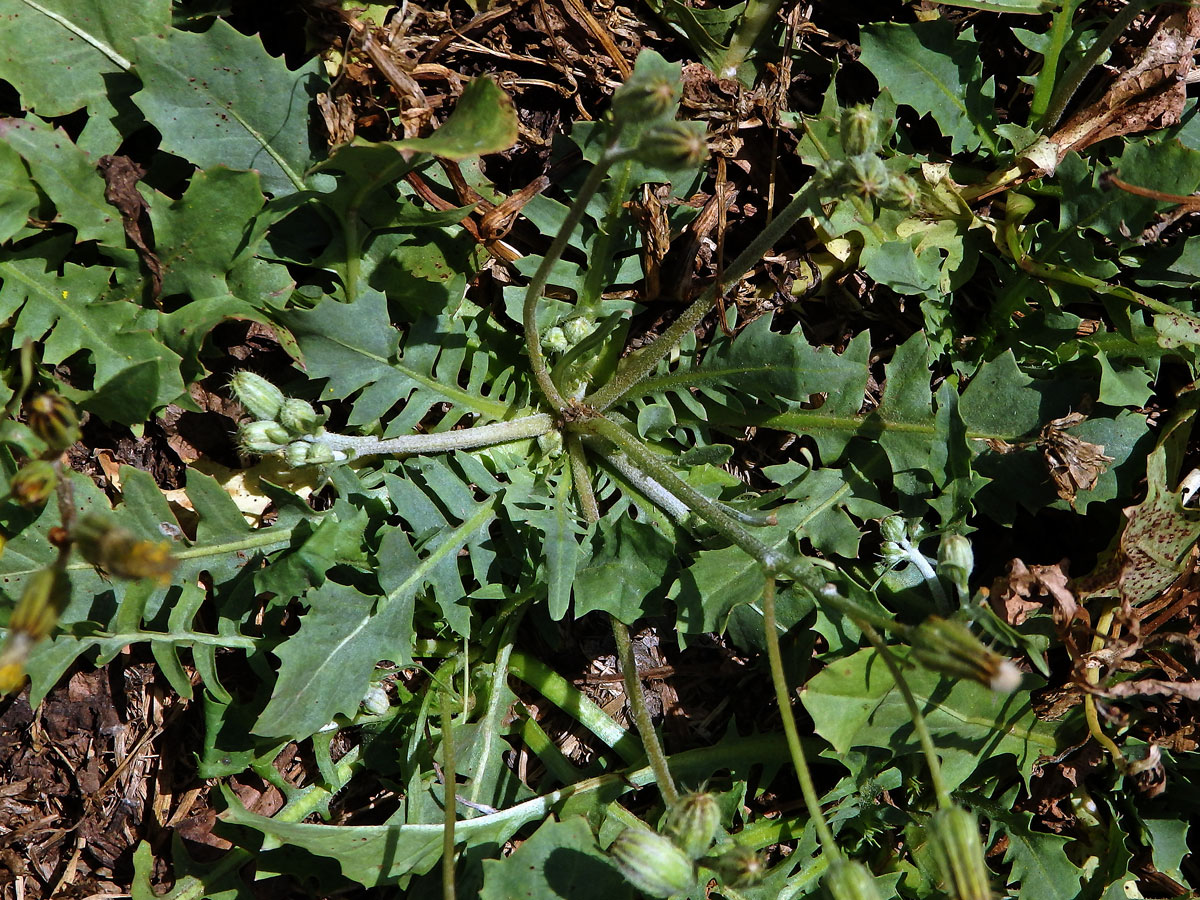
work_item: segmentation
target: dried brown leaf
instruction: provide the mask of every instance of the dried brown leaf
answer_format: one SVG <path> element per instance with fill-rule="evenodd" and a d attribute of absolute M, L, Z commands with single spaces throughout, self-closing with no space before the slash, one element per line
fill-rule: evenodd
<path fill-rule="evenodd" d="M 1076 113 L 1050 138 L 1058 149 L 1059 162 L 1071 150 L 1079 151 L 1106 138 L 1165 128 L 1177 123 L 1182 115 L 1186 98 L 1186 80 L 1193 67 L 1193 58 L 1200 35 L 1200 7 L 1180 6 L 1162 20 L 1140 57 L 1133 64 L 1117 76 L 1101 99 Z"/>

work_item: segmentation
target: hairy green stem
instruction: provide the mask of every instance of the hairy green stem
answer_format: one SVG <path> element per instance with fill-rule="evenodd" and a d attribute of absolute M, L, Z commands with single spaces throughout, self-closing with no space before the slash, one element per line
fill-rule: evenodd
<path fill-rule="evenodd" d="M 569 459 L 572 480 L 584 518 L 590 525 L 600 520 L 600 511 L 593 487 L 580 437 L 577 433 L 567 432 L 564 437 Z"/>
<path fill-rule="evenodd" d="M 715 303 L 725 284 L 736 283 L 760 261 L 770 248 L 820 201 L 815 185 L 811 183 L 796 194 L 793 198 L 724 271 L 719 279 L 703 291 L 675 322 L 650 344 L 627 359 L 625 365 L 603 386 L 584 399 L 583 404 L 601 413 L 619 402 L 639 383 L 655 369 L 662 358 L 675 348 L 685 335 L 699 325 Z"/>
<path fill-rule="evenodd" d="M 507 421 L 438 433 L 409 435 L 389 439 L 324 432 L 303 437 L 309 443 L 325 446 L 334 451 L 351 453 L 354 457 L 377 455 L 427 454 L 474 448 L 540 436 L 554 429 L 553 420 L 548 414 L 538 413 Z"/>
<path fill-rule="evenodd" d="M 610 166 L 628 156 L 627 152 L 614 149 L 620 133 L 620 124 L 616 123 L 607 149 L 588 175 L 573 201 L 550 246 L 527 286 L 524 298 L 522 319 L 531 369 L 541 391 L 555 412 L 562 412 L 567 404 L 551 377 L 541 345 L 541 337 L 537 319 L 537 310 L 551 271 L 564 252 L 572 234 L 584 216 L 588 203 L 604 181 Z"/>
<path fill-rule="evenodd" d="M 614 616 L 609 616 L 625 686 L 626 698 L 646 753 L 647 759 L 665 803 L 669 807 L 675 803 L 679 795 L 670 771 L 665 754 L 659 741 L 645 697 L 643 686 L 638 672 L 628 628 Z"/>
<path fill-rule="evenodd" d="M 443 758 L 443 796 L 444 818 L 442 858 L 442 892 L 443 900 L 456 900 L 455 881 L 456 858 L 455 853 L 456 793 L 457 784 L 455 751 L 452 730 L 453 711 L 449 692 L 442 690 L 440 694 L 440 711 Z"/>
<path fill-rule="evenodd" d="M 678 476 L 654 453 L 614 421 L 601 416 L 571 423 L 569 428 L 599 436 L 615 446 L 629 457 L 635 466 L 641 469 L 660 486 L 680 500 L 726 538 L 747 552 L 769 571 L 777 571 L 787 562 L 786 555 L 765 545 L 751 534 L 717 502 L 709 499 Z"/>
<path fill-rule="evenodd" d="M 1181 320 L 1200 333 L 1200 317 L 1155 298 L 1122 285 L 1114 285 L 1100 279 L 1050 264 L 1040 262 L 1027 255 L 1020 246 L 1018 229 L 1010 225 L 1004 228 L 1006 247 L 1017 266 L 1029 275 L 1051 281 L 1056 281 L 1082 287 L 1096 293 L 1109 296 L 1139 305 L 1151 312 Z"/>
<path fill-rule="evenodd" d="M 911 691 L 900 667 L 890 649 L 877 631 L 867 622 L 855 622 L 877 652 L 892 676 L 908 711 L 927 763 L 939 808 L 950 808 L 952 801 L 944 779 L 935 747 L 924 716 Z"/>
<path fill-rule="evenodd" d="M 804 802 L 824 852 L 832 859 L 841 859 L 841 853 L 823 813 L 809 767 L 807 763 L 793 713 L 790 692 L 783 669 L 782 654 L 779 641 L 776 611 L 774 574 L 768 571 L 765 577 L 763 595 L 764 633 L 771 676 L 790 754 L 800 785 Z"/>

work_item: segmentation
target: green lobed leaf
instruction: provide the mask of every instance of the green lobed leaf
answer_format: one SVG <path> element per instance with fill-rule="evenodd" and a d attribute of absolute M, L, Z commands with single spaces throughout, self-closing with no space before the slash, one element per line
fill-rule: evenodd
<path fill-rule="evenodd" d="M 155 238 L 154 249 L 163 268 L 163 294 L 184 293 L 196 300 L 226 297 L 230 292 L 225 277 L 239 259 L 254 252 L 255 247 L 246 241 L 251 222 L 264 204 L 258 173 L 215 167 L 194 173 L 183 196 L 172 202 L 159 195 L 149 209 Z"/>
<path fill-rule="evenodd" d="M 220 18 L 203 34 L 172 30 L 162 42 L 138 57 L 135 70 L 144 83 L 134 100 L 162 135 L 161 147 L 205 169 L 221 164 L 240 169 L 257 169 L 261 174 L 263 189 L 278 196 L 306 189 L 305 172 L 321 155 L 309 127 L 310 107 L 324 80 L 318 58 L 291 72 L 283 59 L 269 56 L 258 37 L 242 35 Z M 134 42 L 141 48 L 149 40 L 141 37 Z"/>
<path fill-rule="evenodd" d="M 54 365 L 84 350 L 95 367 L 93 382 L 94 397 L 83 394 L 77 400 L 112 421 L 128 424 L 143 423 L 151 412 L 178 398 L 184 389 L 177 356 L 155 340 L 152 332 L 156 313 L 148 312 L 128 301 L 103 299 L 112 270 L 98 266 L 86 268 L 66 262 L 61 272 L 47 271 L 46 260 L 37 257 L 21 258 L 0 253 L 0 321 L 15 316 L 14 338 L 43 341 L 42 363 Z"/>
<path fill-rule="evenodd" d="M 36 208 L 39 202 L 38 194 L 30 175 L 14 147 L 6 141 L 0 141 L 0 242 L 6 241 L 15 236 L 21 236 L 26 227 L 29 216 Z"/>
<path fill-rule="evenodd" d="M 675 553 L 672 543 L 653 527 L 623 515 L 614 522 L 607 518 L 598 523 L 591 536 L 591 554 L 576 571 L 574 587 L 575 615 L 579 617 L 593 610 L 604 610 L 628 625 L 643 616 L 657 614 L 661 609 L 662 590 L 667 586 L 666 575 L 672 567 Z"/>
<path fill-rule="evenodd" d="M 922 668 L 906 670 L 905 677 L 924 715 L 942 757 L 947 781 L 956 787 L 985 761 L 1010 753 L 1026 780 L 1041 754 L 1052 754 L 1057 747 L 1056 727 L 1038 721 L 1030 706 L 1027 679 L 1025 689 L 1009 695 L 997 694 L 976 682 L 952 681 Z M 805 707 L 814 720 L 816 731 L 841 754 L 856 746 L 888 748 L 895 757 L 920 751 L 909 714 L 890 674 L 873 649 L 865 649 L 831 663 L 807 683 L 801 695 Z"/>
<path fill-rule="evenodd" d="M 930 114 L 950 140 L 951 152 L 976 150 L 982 142 L 989 150 L 995 148 L 991 132 L 996 123 L 993 105 L 993 85 L 991 79 L 984 81 L 978 46 L 971 27 L 956 35 L 955 25 L 946 19 L 905 24 L 886 23 L 863 30 L 861 61 L 892 93 L 897 102 L 911 106 L 921 114 Z"/>
<path fill-rule="evenodd" d="M 72 142 L 65 132 L 31 117 L 23 119 L 0 119 L 0 140 L 24 159 L 34 180 L 54 203 L 59 220 L 75 229 L 79 241 L 95 240 L 110 247 L 124 247 L 126 239 L 119 212 L 105 200 L 103 178 L 96 168 L 97 160 Z"/>
<path fill-rule="evenodd" d="M 377 662 L 387 659 L 402 665 L 411 664 L 411 612 L 400 602 L 384 603 L 376 613 L 376 597 L 328 580 L 303 598 L 310 608 L 300 620 L 300 629 L 273 651 L 280 662 L 279 675 L 267 705 L 253 726 L 254 734 L 281 739 L 299 739 L 311 735 L 337 715 L 351 716 L 359 707 Z"/>
<path fill-rule="evenodd" d="M 171 5 L 169 0 L 107 0 L 103 4 L 79 0 L 40 0 L 36 4 L 25 0 L 0 0 L 0 18 L 4 23 L 4 40 L 7 50 L 0 53 L 0 78 L 12 84 L 22 94 L 22 105 L 44 117 L 65 115 L 87 106 L 93 114 L 105 108 L 109 86 L 106 78 L 129 70 L 137 51 L 135 39 L 163 35 L 170 26 Z"/>

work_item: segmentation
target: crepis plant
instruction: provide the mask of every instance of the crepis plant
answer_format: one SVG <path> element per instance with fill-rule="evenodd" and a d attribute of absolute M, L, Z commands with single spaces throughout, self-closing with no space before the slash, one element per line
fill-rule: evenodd
<path fill-rule="evenodd" d="M 830 863 L 836 895 L 848 869 L 820 807 L 791 712 L 791 692 L 784 678 L 775 608 L 776 579 L 789 580 L 828 612 L 851 619 L 873 644 L 896 679 L 923 745 L 940 810 L 956 809 L 941 780 L 932 741 L 898 663 L 879 635 L 884 630 L 919 647 L 912 658 L 929 667 L 1005 690 L 1015 687 L 1011 664 L 989 651 L 958 621 L 938 619 L 935 625 L 909 627 L 864 607 L 837 588 L 837 570 L 824 560 L 795 556 L 765 544 L 753 533 L 756 525 L 773 524 L 771 513 L 748 513 L 722 503 L 691 485 L 665 457 L 642 440 L 622 409 L 659 365 L 716 305 L 722 284 L 737 283 L 801 217 L 818 215 L 824 178 L 800 191 L 706 290 L 658 338 L 616 364 L 622 331 L 575 316 L 543 332 L 538 313 L 555 265 L 562 257 L 589 204 L 614 167 L 635 163 L 672 173 L 694 171 L 707 156 L 703 124 L 676 121 L 680 90 L 680 70 L 652 52 L 643 52 L 630 79 L 614 94 L 611 114 L 603 129 L 603 150 L 571 204 L 549 248 L 525 288 L 521 320 L 539 410 L 510 419 L 453 430 L 385 439 L 335 433 L 325 428 L 326 416 L 307 403 L 288 397 L 268 381 L 247 371 L 235 375 L 230 387 L 254 419 L 240 426 L 239 445 L 249 454 L 277 454 L 290 466 L 332 466 L 375 455 L 428 455 L 535 439 L 570 473 L 577 510 L 590 523 L 602 517 L 592 474 L 597 464 L 620 475 L 623 482 L 684 527 L 709 529 L 756 560 L 762 571 L 765 645 L 790 751 L 809 813 Z M 626 625 L 611 619 L 633 715 L 667 808 L 683 803 L 655 733 L 636 672 Z M 868 155 L 876 135 L 860 109 L 843 124 L 848 139 L 864 145 L 860 153 Z M 945 879 L 953 892 L 956 876 L 952 872 Z M 955 584 L 966 584 L 959 564 Z"/>

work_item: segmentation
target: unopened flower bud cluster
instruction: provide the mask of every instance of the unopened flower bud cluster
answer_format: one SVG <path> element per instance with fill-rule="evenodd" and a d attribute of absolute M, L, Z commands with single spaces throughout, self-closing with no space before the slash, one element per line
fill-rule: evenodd
<path fill-rule="evenodd" d="M 762 859 L 749 848 L 732 845 L 719 848 L 721 853 L 708 857 L 720 825 L 720 810 L 714 795 L 697 791 L 678 798 L 668 812 L 660 833 L 639 829 L 625 829 L 609 848 L 610 857 L 629 882 L 650 897 L 668 897 L 685 893 L 695 886 L 697 878 L 697 863 L 701 861 L 720 875 L 725 884 L 742 886 L 755 883 L 762 877 L 764 866 Z"/>
<path fill-rule="evenodd" d="M 256 420 L 240 426 L 238 434 L 239 446 L 247 453 L 257 455 L 280 453 L 289 466 L 323 465 L 348 459 L 351 454 L 312 442 L 311 437 L 321 434 L 326 417 L 320 414 L 306 401 L 287 397 L 274 384 L 251 372 L 241 370 L 232 377 L 230 385 L 235 396 Z"/>
<path fill-rule="evenodd" d="M 880 125 L 878 115 L 869 106 L 861 104 L 843 109 L 839 123 L 839 136 L 845 158 L 828 162 L 818 174 L 833 193 L 846 193 L 889 207 L 907 208 L 918 204 L 920 193 L 917 184 L 911 177 L 903 173 L 890 171 L 881 156 Z"/>

